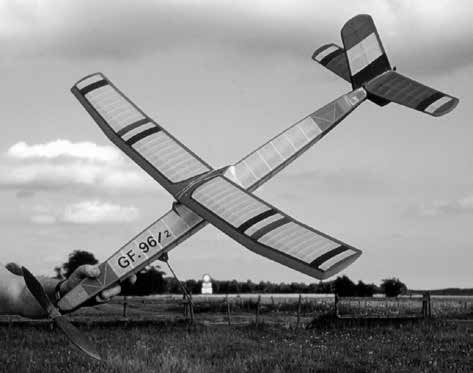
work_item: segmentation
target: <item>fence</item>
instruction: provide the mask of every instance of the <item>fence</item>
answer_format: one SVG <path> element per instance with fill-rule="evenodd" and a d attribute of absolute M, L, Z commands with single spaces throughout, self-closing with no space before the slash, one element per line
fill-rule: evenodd
<path fill-rule="evenodd" d="M 159 321 L 186 321 L 191 323 L 197 320 L 202 323 L 235 325 L 253 323 L 272 323 L 298 327 L 320 316 L 336 317 L 340 319 L 382 319 L 440 317 L 464 317 L 473 318 L 473 296 L 450 297 L 446 296 L 421 296 L 390 298 L 354 298 L 336 297 L 332 294 L 237 294 L 217 295 L 192 295 L 192 303 L 178 295 L 162 295 L 143 297 L 126 297 L 113 299 L 110 303 L 90 308 L 82 308 L 69 316 L 74 322 L 92 324 L 122 322 L 143 323 Z M 19 317 L 13 316 L 0 316 L 0 323 L 28 322 Z"/>
<path fill-rule="evenodd" d="M 349 297 L 343 298 L 335 297 L 335 315 L 340 318 L 376 318 L 380 319 L 395 318 L 430 318 L 432 315 L 432 302 L 430 294 L 426 293 L 421 297 L 417 297 L 413 298 L 409 297 L 387 298 L 383 297 L 365 298 Z"/>
<path fill-rule="evenodd" d="M 187 321 L 193 322 L 196 314 L 201 319 L 205 319 L 208 314 L 220 314 L 220 322 L 230 324 L 244 322 L 253 322 L 257 324 L 263 321 L 270 321 L 280 316 L 291 320 L 296 326 L 300 325 L 303 319 L 311 318 L 322 315 L 334 315 L 338 318 L 375 318 L 379 319 L 449 317 L 456 317 L 469 315 L 473 316 L 473 297 L 432 297 L 428 292 L 421 296 L 389 298 L 381 297 L 338 297 L 332 294 L 277 294 L 201 295 L 193 296 L 191 301 L 174 296 L 159 296 L 149 297 L 150 300 L 167 303 L 171 308 L 166 308 L 167 312 L 181 308 L 181 313 Z M 127 306 L 125 301 L 123 306 L 125 311 Z"/>

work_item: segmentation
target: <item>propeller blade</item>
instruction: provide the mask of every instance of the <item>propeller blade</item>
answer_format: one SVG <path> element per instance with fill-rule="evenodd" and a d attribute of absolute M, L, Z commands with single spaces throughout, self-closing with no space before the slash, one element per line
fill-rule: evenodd
<path fill-rule="evenodd" d="M 16 263 L 12 262 L 7 264 L 6 263 L 5 268 L 8 270 L 12 273 L 19 276 L 23 276 L 22 270 L 20 266 Z"/>
<path fill-rule="evenodd" d="M 28 269 L 23 266 L 22 269 L 24 279 L 27 286 L 30 291 L 48 315 L 58 327 L 67 337 L 73 344 L 90 357 L 100 361 L 101 359 L 94 344 L 89 341 L 84 335 L 65 318 L 53 304 L 47 295 L 42 285 L 32 273 Z"/>
<path fill-rule="evenodd" d="M 52 318 L 60 314 L 56 307 L 52 303 L 41 284 L 36 278 L 28 269 L 23 266 L 22 269 L 24 279 L 27 286 L 29 290 L 40 304 L 43 309 L 47 312 L 48 316 Z"/>
<path fill-rule="evenodd" d="M 102 360 L 97 350 L 95 345 L 78 330 L 74 325 L 69 322 L 65 316 L 60 315 L 54 318 L 53 317 L 53 321 L 62 331 L 76 347 L 80 349 L 84 353 L 90 357 L 97 360 Z"/>

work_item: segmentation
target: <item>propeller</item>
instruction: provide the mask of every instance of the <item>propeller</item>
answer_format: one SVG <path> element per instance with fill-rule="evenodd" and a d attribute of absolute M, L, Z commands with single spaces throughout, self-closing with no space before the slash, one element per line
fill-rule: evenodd
<path fill-rule="evenodd" d="M 39 303 L 43 309 L 47 312 L 48 316 L 54 323 L 67 337 L 77 348 L 88 356 L 97 360 L 101 360 L 101 358 L 97 351 L 96 346 L 85 337 L 76 327 L 71 324 L 67 318 L 63 316 L 50 300 L 41 284 L 31 272 L 23 266 L 22 269 L 23 276 L 27 287 Z"/>

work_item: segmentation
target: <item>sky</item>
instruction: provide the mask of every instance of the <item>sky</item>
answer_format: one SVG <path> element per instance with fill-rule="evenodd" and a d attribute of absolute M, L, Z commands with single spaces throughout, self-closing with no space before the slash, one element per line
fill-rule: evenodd
<path fill-rule="evenodd" d="M 398 277 L 411 288 L 473 287 L 473 167 L 471 85 L 473 73 L 473 5 L 468 0 L 457 0 L 454 7 L 447 0 L 372 0 L 358 1 L 220 0 L 124 1 L 1 0 L 0 5 L 0 108 L 3 130 L 0 139 L 0 263 L 15 261 L 41 274 L 53 274 L 53 267 L 62 264 L 73 249 L 89 250 L 101 261 L 170 209 L 173 198 L 107 140 L 101 131 L 68 90 L 75 82 L 87 75 L 101 70 L 142 109 L 211 165 L 219 167 L 235 162 L 285 128 L 351 89 L 348 84 L 311 60 L 312 51 L 329 42 L 341 44 L 340 29 L 349 18 L 360 13 L 372 14 L 391 62 L 403 74 L 460 98 L 458 108 L 438 119 L 394 104 L 381 108 L 367 101 L 318 144 L 258 191 L 258 195 L 300 221 L 363 250 L 363 255 L 342 273 L 355 280 L 378 283 L 385 278 Z M 248 251 L 210 225 L 169 253 L 171 262 L 181 278 L 201 278 L 205 272 L 218 279 L 288 282 L 316 280 Z"/>

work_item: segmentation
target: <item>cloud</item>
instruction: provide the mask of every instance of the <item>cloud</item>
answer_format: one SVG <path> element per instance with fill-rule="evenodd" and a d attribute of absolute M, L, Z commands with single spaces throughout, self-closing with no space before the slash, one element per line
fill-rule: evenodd
<path fill-rule="evenodd" d="M 126 161 L 115 148 L 108 146 L 100 146 L 90 142 L 80 142 L 76 143 L 66 140 L 57 140 L 46 143 L 29 145 L 24 142 L 19 142 L 13 145 L 8 149 L 4 158 L 0 160 L 0 188 L 18 190 L 18 197 L 26 197 L 31 196 L 31 191 L 67 189 L 82 189 L 98 191 L 132 191 L 155 190 L 159 187 L 143 172 L 134 164 Z"/>
<path fill-rule="evenodd" d="M 473 214 L 473 195 L 471 195 L 457 200 L 447 201 L 436 201 L 428 205 L 423 205 L 416 209 L 417 214 L 421 216 L 428 217 L 433 217 L 445 215 L 454 215 Z"/>
<path fill-rule="evenodd" d="M 66 222 L 80 224 L 107 223 L 130 222 L 136 220 L 139 216 L 138 209 L 132 206 L 123 206 L 96 201 L 86 201 L 66 206 L 63 217 L 63 221 Z"/>
<path fill-rule="evenodd" d="M 49 206 L 35 206 L 33 209 L 34 213 L 31 217 L 32 222 L 38 224 L 50 224 L 61 223 L 84 224 L 117 223 L 124 223 L 133 221 L 139 218 L 139 210 L 133 206 L 123 206 L 116 204 L 95 200 L 90 201 L 83 201 L 66 205 L 63 209 L 53 208 Z"/>
<path fill-rule="evenodd" d="M 4 53 L 25 56 L 39 56 L 52 55 L 76 59 L 99 58 L 134 58 L 153 53 L 166 52 L 171 48 L 189 49 L 196 45 L 243 50 L 256 54 L 269 55 L 276 53 L 308 55 L 321 44 L 332 41 L 339 43 L 339 29 L 348 18 L 359 13 L 369 13 L 373 15 L 389 50 L 396 50 L 397 63 L 417 71 L 428 69 L 442 70 L 469 64 L 473 55 L 473 40 L 471 36 L 471 21 L 473 10 L 469 0 L 455 0 L 455 6 L 448 0 L 368 0 L 361 2 L 350 1 L 331 3 L 317 1 L 265 0 L 241 0 L 237 2 L 229 0 L 198 2 L 193 0 L 167 1 L 138 0 L 131 3 L 126 0 L 62 2 L 50 0 L 24 0 L 20 1 L 6 1 L 0 8 L 0 38 L 3 42 Z"/>
<path fill-rule="evenodd" d="M 45 144 L 28 145 L 26 142 L 21 141 L 13 145 L 8 149 L 7 154 L 9 157 L 17 159 L 48 159 L 67 158 L 106 162 L 116 162 L 122 159 L 120 154 L 113 146 L 99 146 L 90 142 L 84 142 L 72 143 L 71 141 L 59 139 Z"/>

